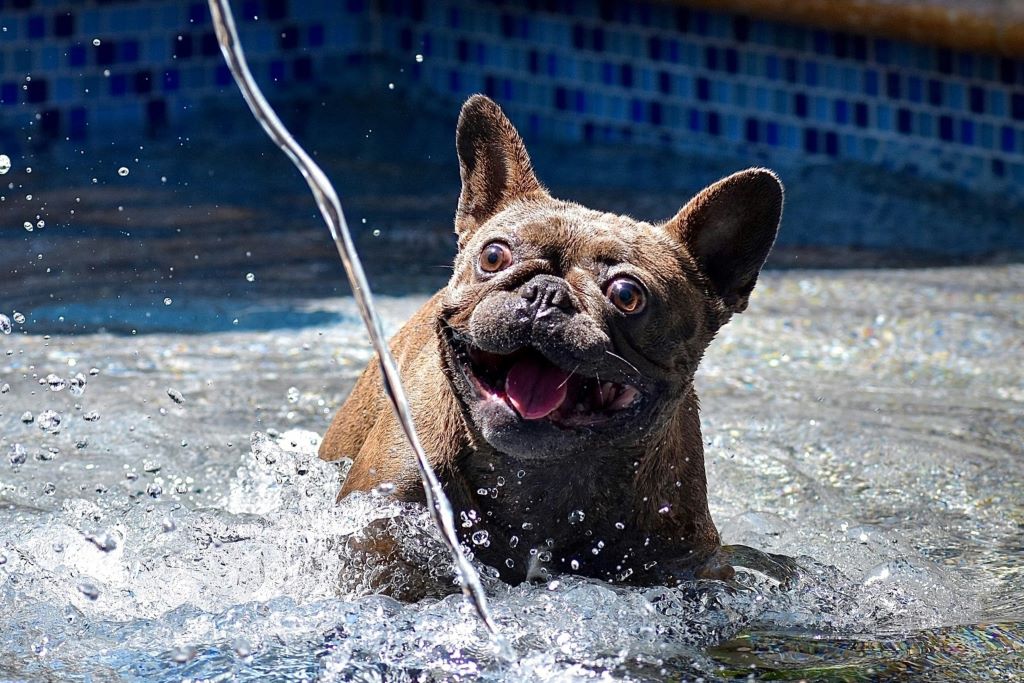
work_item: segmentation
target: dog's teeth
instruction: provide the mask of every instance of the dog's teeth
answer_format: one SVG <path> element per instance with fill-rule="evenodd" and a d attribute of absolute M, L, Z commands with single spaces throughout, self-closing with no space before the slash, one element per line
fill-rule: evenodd
<path fill-rule="evenodd" d="M 613 402 L 617 392 L 617 389 L 615 384 L 611 382 L 604 382 L 601 387 L 601 401 L 602 405 L 607 405 Z"/>
<path fill-rule="evenodd" d="M 612 410 L 619 410 L 629 407 L 636 399 L 639 395 L 639 391 L 634 387 L 626 384 L 622 389 L 609 407 Z"/>

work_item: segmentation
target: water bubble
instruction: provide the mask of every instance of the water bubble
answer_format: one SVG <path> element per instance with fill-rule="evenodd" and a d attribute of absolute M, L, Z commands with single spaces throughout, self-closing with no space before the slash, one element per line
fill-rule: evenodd
<path fill-rule="evenodd" d="M 669 513 L 671 509 L 671 505 L 667 504 L 664 505 L 658 509 L 658 513 L 661 514 L 665 514 Z"/>
<path fill-rule="evenodd" d="M 0 314 L 0 333 L 7 335 L 12 333 L 13 327 L 10 318 L 4 314 Z"/>
<path fill-rule="evenodd" d="M 29 221 L 25 221 L 23 224 L 24 229 L 29 232 L 33 232 L 34 228 L 33 224 Z"/>
<path fill-rule="evenodd" d="M 579 569 L 579 562 L 574 559 L 570 561 L 570 565 L 571 569 L 575 571 Z"/>
<path fill-rule="evenodd" d="M 151 483 L 146 487 L 146 492 L 150 497 L 154 498 L 158 498 L 163 492 L 162 486 L 155 483 Z"/>
<path fill-rule="evenodd" d="M 119 176 L 124 177 L 129 175 L 129 168 L 123 166 L 119 168 L 117 172 Z"/>
<path fill-rule="evenodd" d="M 100 372 L 98 368 L 92 368 L 88 371 L 90 376 L 95 376 L 99 374 Z"/>
<path fill-rule="evenodd" d="M 9 156 L 5 154 L 0 154 L 0 175 L 4 175 L 10 170 L 11 166 L 11 160 Z"/>
<path fill-rule="evenodd" d="M 424 59 L 423 55 L 421 54 L 416 54 L 415 57 L 415 61 L 418 63 L 422 63 Z"/>
<path fill-rule="evenodd" d="M 144 461 L 143 466 L 143 471 L 150 473 L 157 473 L 162 469 L 162 465 L 160 463 L 152 461 Z"/>
<path fill-rule="evenodd" d="M 585 513 L 581 510 L 575 510 L 569 513 L 568 520 L 570 524 L 576 524 L 583 521 L 585 517 Z"/>
<path fill-rule="evenodd" d="M 14 312 L 12 317 L 15 323 L 20 324 L 24 324 L 26 320 L 25 316 L 19 312 Z"/>
<path fill-rule="evenodd" d="M 62 419 L 61 415 L 55 411 L 51 410 L 45 410 L 39 414 L 37 421 L 37 425 L 40 429 L 54 431 L 59 429 Z"/>
<path fill-rule="evenodd" d="M 45 495 L 52 495 L 56 492 L 56 487 L 54 483 L 50 482 L 46 482 L 43 487 L 42 492 Z"/>
<path fill-rule="evenodd" d="M 25 463 L 27 459 L 27 453 L 24 447 L 20 444 L 15 443 L 8 449 L 8 457 L 11 464 L 17 466 Z"/>
<path fill-rule="evenodd" d="M 162 300 L 165 306 L 170 306 L 173 302 L 173 301 L 170 297 L 166 297 Z"/>
<path fill-rule="evenodd" d="M 250 657 L 252 653 L 252 648 L 249 642 L 245 638 L 239 637 L 232 640 L 232 648 L 237 656 L 244 658 Z"/>
<path fill-rule="evenodd" d="M 185 400 L 181 392 L 173 388 L 168 388 L 166 393 L 176 404 L 180 405 L 184 404 Z"/>
<path fill-rule="evenodd" d="M 81 396 L 84 392 L 87 381 L 82 373 L 76 373 L 76 375 L 68 381 L 69 392 L 75 396 Z"/>
<path fill-rule="evenodd" d="M 480 530 L 475 532 L 471 535 L 471 539 L 474 545 L 485 547 L 490 546 L 490 541 L 488 532 L 484 530 Z"/>
<path fill-rule="evenodd" d="M 67 382 L 61 377 L 53 373 L 49 373 L 45 379 L 45 382 L 51 391 L 56 392 L 64 390 L 67 386 Z"/>
<path fill-rule="evenodd" d="M 621 530 L 625 529 L 625 524 L 621 522 L 616 522 L 614 525 L 616 529 Z"/>
<path fill-rule="evenodd" d="M 100 418 L 100 413 L 96 411 L 89 411 L 82 416 L 85 421 L 92 422 L 98 421 Z"/>
<path fill-rule="evenodd" d="M 254 273 L 250 272 L 245 275 L 245 279 L 249 282 L 254 282 L 255 278 L 255 277 Z"/>
<path fill-rule="evenodd" d="M 0 566 L 2 566 L 6 564 L 8 560 L 6 556 L 2 554 L 0 554 Z"/>
<path fill-rule="evenodd" d="M 25 411 L 21 416 L 21 422 L 28 424 L 32 423 L 34 420 L 33 412 L 29 411 Z"/>
<path fill-rule="evenodd" d="M 36 228 L 39 229 L 43 229 L 45 226 L 45 221 L 43 220 L 38 220 L 36 224 Z"/>
<path fill-rule="evenodd" d="M 380 496 L 391 496 L 396 490 L 396 485 L 392 482 L 383 482 L 373 489 L 373 494 Z"/>
<path fill-rule="evenodd" d="M 100 593 L 99 589 L 92 583 L 82 581 L 84 582 L 79 583 L 77 588 L 85 597 L 94 602 L 99 597 Z"/>
<path fill-rule="evenodd" d="M 298 402 L 300 398 L 300 394 L 299 390 L 295 387 L 290 387 L 287 391 L 286 395 L 288 402 L 293 404 Z"/>
<path fill-rule="evenodd" d="M 9 383 L 3 383 L 0 387 L 0 394 L 6 394 L 10 392 L 11 388 Z"/>
<path fill-rule="evenodd" d="M 93 46 L 97 46 L 97 47 L 101 45 L 101 40 L 98 38 L 94 38 L 92 41 Z"/>
<path fill-rule="evenodd" d="M 162 519 L 161 524 L 162 531 L 166 533 L 174 531 L 176 529 L 176 525 L 173 519 L 169 516 Z"/>

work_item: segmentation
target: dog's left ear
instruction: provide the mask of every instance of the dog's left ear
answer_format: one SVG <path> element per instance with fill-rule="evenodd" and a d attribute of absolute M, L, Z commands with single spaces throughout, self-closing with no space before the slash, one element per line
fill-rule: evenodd
<path fill-rule="evenodd" d="M 739 313 L 747 307 L 749 296 L 777 235 L 783 204 L 783 187 L 777 176 L 767 169 L 755 168 L 733 174 L 704 189 L 663 226 L 664 230 L 683 245 L 696 262 L 714 292 L 724 303 L 728 312 Z"/>
<path fill-rule="evenodd" d="M 462 108 L 457 126 L 456 143 L 460 164 L 462 187 L 455 222 L 460 247 L 479 226 L 515 199 L 533 194 L 547 195 L 535 175 L 525 146 L 516 129 L 493 100 L 478 94 L 468 99 Z"/>

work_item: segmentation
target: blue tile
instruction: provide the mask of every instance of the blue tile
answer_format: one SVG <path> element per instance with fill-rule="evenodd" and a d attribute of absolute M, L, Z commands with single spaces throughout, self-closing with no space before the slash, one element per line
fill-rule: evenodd
<path fill-rule="evenodd" d="M 973 122 L 967 119 L 962 119 L 960 122 L 960 143 L 967 145 L 975 145 L 975 127 Z"/>

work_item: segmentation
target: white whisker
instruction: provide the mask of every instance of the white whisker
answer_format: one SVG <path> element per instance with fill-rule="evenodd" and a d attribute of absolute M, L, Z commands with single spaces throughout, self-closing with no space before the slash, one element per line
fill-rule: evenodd
<path fill-rule="evenodd" d="M 606 350 L 605 353 L 621 361 L 630 367 L 638 376 L 641 375 L 640 371 L 632 364 L 624 358 L 610 351 Z"/>

